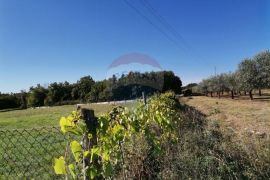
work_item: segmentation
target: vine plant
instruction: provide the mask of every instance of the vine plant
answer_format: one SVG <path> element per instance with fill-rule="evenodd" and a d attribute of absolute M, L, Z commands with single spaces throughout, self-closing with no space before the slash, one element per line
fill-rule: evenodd
<path fill-rule="evenodd" d="M 92 179 L 110 179 L 114 175 L 115 167 L 123 166 L 124 158 L 123 146 L 131 140 L 132 136 L 141 135 L 145 136 L 148 143 L 151 147 L 152 153 L 158 154 L 162 153 L 161 142 L 163 140 L 170 139 L 177 140 L 175 133 L 174 124 L 177 119 L 176 104 L 177 104 L 173 93 L 167 93 L 150 98 L 147 107 L 141 102 L 138 102 L 137 107 L 131 110 L 120 106 L 112 108 L 112 111 L 99 117 L 97 120 L 97 127 L 96 131 L 97 141 L 97 145 L 94 146 L 87 150 L 84 149 L 81 142 L 74 140 L 69 140 L 67 148 L 71 150 L 74 163 L 68 163 L 70 158 L 67 149 L 65 155 L 55 159 L 54 169 L 56 174 L 70 176 L 74 179 L 85 179 L 85 177 L 89 177 Z M 66 134 L 72 134 L 81 139 L 87 134 L 87 135 L 90 140 L 93 136 L 88 130 L 86 125 L 79 112 L 74 111 L 67 117 L 62 117 L 60 120 L 61 131 Z M 88 166 L 83 162 L 86 157 L 90 162 Z M 125 170 L 123 170 L 123 176 L 126 178 Z M 158 127 L 158 131 L 153 126 Z M 93 163 L 93 161 L 97 161 L 97 163 Z"/>

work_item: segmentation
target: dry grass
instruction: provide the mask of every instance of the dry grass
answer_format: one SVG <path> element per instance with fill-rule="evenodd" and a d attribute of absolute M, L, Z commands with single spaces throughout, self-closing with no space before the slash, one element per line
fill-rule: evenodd
<path fill-rule="evenodd" d="M 214 98 L 198 96 L 198 97 L 187 98 L 185 97 L 180 99 L 180 101 L 190 106 L 194 107 L 206 115 L 208 120 L 215 120 L 219 121 L 222 126 L 229 128 L 234 131 L 239 135 L 243 135 L 247 133 L 258 134 L 264 134 L 269 135 L 270 131 L 270 101 L 259 101 L 243 100 L 219 99 L 215 97 Z"/>

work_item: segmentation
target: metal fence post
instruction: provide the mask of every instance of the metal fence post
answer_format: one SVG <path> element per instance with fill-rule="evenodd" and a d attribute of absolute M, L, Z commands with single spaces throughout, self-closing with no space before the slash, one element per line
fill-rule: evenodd
<path fill-rule="evenodd" d="M 97 119 L 94 114 L 94 111 L 90 109 L 88 109 L 82 108 L 81 111 L 82 118 L 84 119 L 88 129 L 88 132 L 84 134 L 83 139 L 83 150 L 86 151 L 90 150 L 93 146 L 97 145 L 97 136 L 96 132 L 97 124 Z M 90 160 L 89 158 L 84 158 L 83 161 L 85 167 L 89 167 L 91 165 Z M 94 159 L 93 162 L 92 162 L 95 167 L 98 167 L 98 159 Z M 90 180 L 90 178 L 87 174 L 84 178 L 86 180 Z M 92 138 L 91 136 L 90 140 L 88 134 L 91 134 Z"/>

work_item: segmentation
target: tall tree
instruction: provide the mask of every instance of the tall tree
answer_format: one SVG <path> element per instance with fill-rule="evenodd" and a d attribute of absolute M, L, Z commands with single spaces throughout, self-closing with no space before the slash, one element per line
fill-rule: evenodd
<path fill-rule="evenodd" d="M 97 82 L 93 85 L 90 93 L 88 93 L 87 98 L 89 102 L 93 102 L 104 101 L 106 100 L 106 97 L 104 97 L 104 94 L 102 94 L 106 87 L 106 85 L 104 81 L 100 81 L 98 82 Z"/>
<path fill-rule="evenodd" d="M 28 106 L 32 107 L 43 106 L 44 106 L 44 102 L 47 96 L 47 91 L 48 93 L 47 89 L 46 89 L 38 84 L 37 87 L 31 87 L 30 90 L 27 101 L 28 101 Z"/>
<path fill-rule="evenodd" d="M 177 94 L 180 94 L 182 90 L 182 82 L 179 77 L 175 75 L 172 71 L 166 71 L 162 72 L 164 73 L 164 82 L 162 92 L 168 91 L 169 90 L 173 91 Z"/>
<path fill-rule="evenodd" d="M 86 95 L 91 92 L 91 90 L 92 86 L 96 83 L 95 82 L 92 78 L 91 76 L 87 76 L 80 78 L 80 79 L 76 84 L 76 89 L 80 100 L 85 102 L 87 99 L 86 100 Z"/>

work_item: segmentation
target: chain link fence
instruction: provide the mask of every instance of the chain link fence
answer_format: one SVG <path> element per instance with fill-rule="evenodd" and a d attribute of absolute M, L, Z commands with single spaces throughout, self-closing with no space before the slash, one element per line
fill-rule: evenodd
<path fill-rule="evenodd" d="M 0 130 L 0 179 L 59 179 L 63 178 L 54 174 L 53 166 L 53 162 L 54 158 L 64 154 L 65 150 L 66 142 L 67 137 L 63 135 L 58 127 L 44 127 L 40 128 L 26 129 L 4 130 Z"/>

